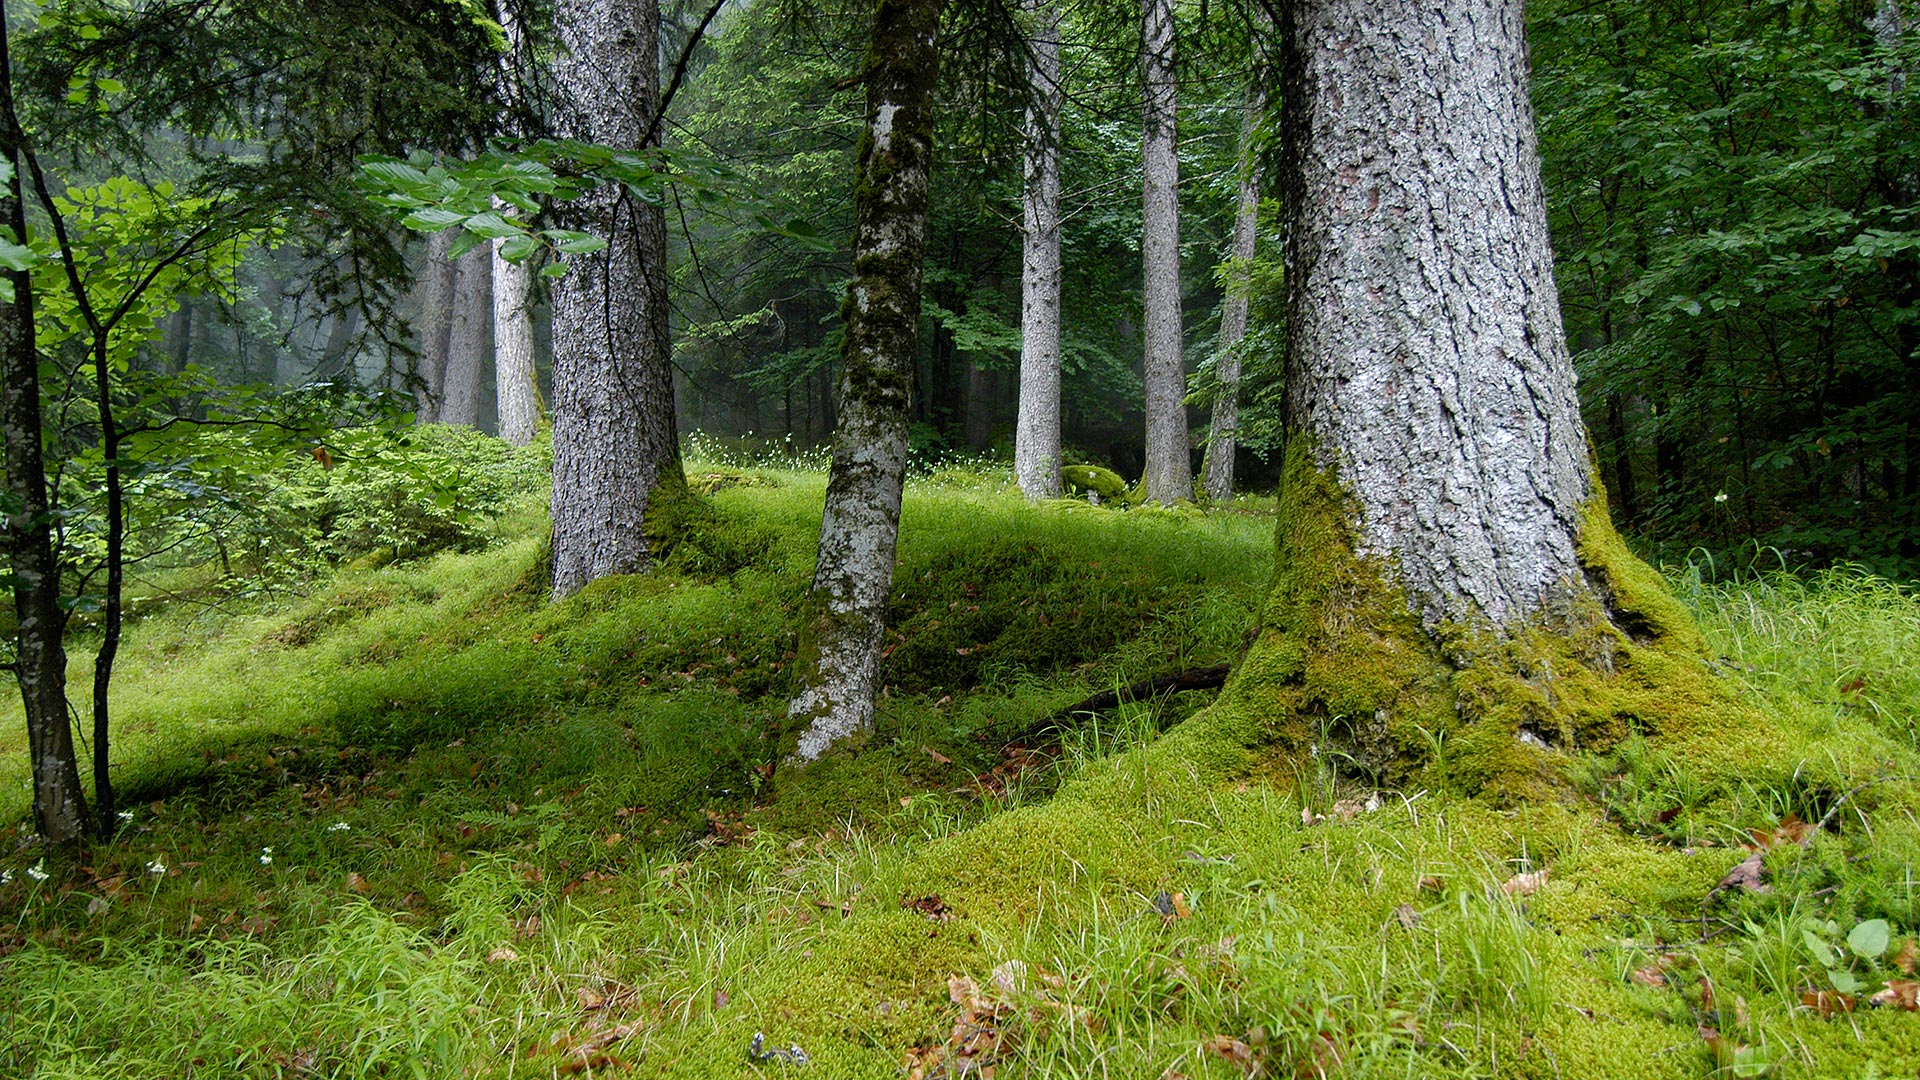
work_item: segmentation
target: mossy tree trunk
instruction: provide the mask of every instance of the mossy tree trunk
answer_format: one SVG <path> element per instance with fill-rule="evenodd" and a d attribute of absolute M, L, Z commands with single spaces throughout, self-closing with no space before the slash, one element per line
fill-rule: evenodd
<path fill-rule="evenodd" d="M 595 190 L 569 205 L 564 224 L 608 239 L 610 247 L 598 253 L 568 256 L 570 271 L 553 289 L 553 561 L 555 598 L 565 597 L 602 576 L 645 570 L 652 546 L 652 519 L 687 490 L 677 441 L 669 347 L 664 209 L 615 186 Z M 561 53 L 554 65 L 563 135 L 613 147 L 640 147 L 659 126 L 651 124 L 660 97 L 658 0 L 560 0 L 553 12 Z"/>
<path fill-rule="evenodd" d="M 1697 631 L 1654 574 L 1621 546 L 1594 478 L 1556 297 L 1527 82 L 1521 0 L 1295 0 L 1282 8 L 1284 201 L 1289 217 L 1286 451 L 1277 572 L 1258 638 L 1223 701 L 1280 728 L 1283 742 L 1344 738 L 1358 763 L 1382 775 L 1405 774 L 1451 739 L 1455 784 L 1522 794 L 1546 775 L 1545 748 L 1608 743 L 1635 723 L 1657 730 L 1682 700 L 1713 713 Z"/>
<path fill-rule="evenodd" d="M 1061 112 L 1064 94 L 1060 79 L 1060 13 L 1057 0 L 1029 0 L 1028 7 L 1037 20 L 1031 37 L 1030 102 L 1025 115 L 1025 169 L 1022 298 L 1022 340 L 1015 459 L 1016 478 L 1024 496 L 1031 499 L 1059 498 L 1062 494 L 1061 397 L 1061 311 L 1060 164 Z"/>
<path fill-rule="evenodd" d="M 813 761 L 837 742 L 871 728 L 886 604 L 891 583 L 908 446 L 910 390 L 917 351 L 933 131 L 933 95 L 938 65 L 936 42 L 944 0 L 878 0 L 863 76 L 867 91 L 866 129 L 859 147 L 855 197 L 854 277 L 841 310 L 845 328 L 832 459 L 808 623 L 802 628 L 801 687 L 789 709 L 790 725 L 799 732 L 794 759 Z"/>
<path fill-rule="evenodd" d="M 1143 128 L 1143 229 L 1142 248 L 1144 291 L 1145 485 L 1147 499 L 1165 504 L 1193 497 L 1189 437 L 1184 402 L 1186 390 L 1181 303 L 1179 239 L 1179 169 L 1176 147 L 1175 23 L 1173 0 L 1142 0 Z"/>

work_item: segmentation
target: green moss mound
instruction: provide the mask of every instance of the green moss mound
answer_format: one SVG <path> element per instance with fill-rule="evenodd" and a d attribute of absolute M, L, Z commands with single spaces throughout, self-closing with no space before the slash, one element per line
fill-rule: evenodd
<path fill-rule="evenodd" d="M 1142 493 L 1130 489 L 1123 478 L 1112 470 L 1097 465 L 1081 464 L 1062 467 L 1061 476 L 1066 490 L 1076 495 L 1109 507 L 1122 508 L 1138 505 L 1142 500 Z"/>

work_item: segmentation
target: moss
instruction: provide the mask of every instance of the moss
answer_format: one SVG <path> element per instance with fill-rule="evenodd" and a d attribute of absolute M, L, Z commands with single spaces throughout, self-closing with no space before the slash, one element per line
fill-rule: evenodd
<path fill-rule="evenodd" d="M 1085 496 L 1100 504 L 1117 508 L 1137 505 L 1141 500 L 1139 493 L 1130 489 L 1122 477 L 1113 471 L 1100 466 L 1080 464 L 1064 466 L 1061 470 L 1062 481 L 1067 490 L 1077 495 Z"/>
<path fill-rule="evenodd" d="M 1248 745 L 1265 742 L 1285 756 L 1320 750 L 1340 754 L 1356 771 L 1377 781 L 1439 785 L 1504 801 L 1563 795 L 1565 767 L 1573 751 L 1604 750 L 1636 731 L 1659 739 L 1687 757 L 1721 771 L 1790 756 L 1791 748 L 1778 726 L 1739 699 L 1711 668 L 1698 629 L 1655 571 L 1630 555 L 1608 518 L 1604 493 L 1597 492 L 1583 512 L 1579 554 L 1585 577 L 1527 623 L 1504 633 L 1462 626 L 1422 627 L 1389 561 L 1356 555 L 1356 509 L 1331 472 L 1316 465 L 1309 448 L 1296 442 L 1284 464 L 1276 571 L 1254 645 L 1217 706 Z"/>

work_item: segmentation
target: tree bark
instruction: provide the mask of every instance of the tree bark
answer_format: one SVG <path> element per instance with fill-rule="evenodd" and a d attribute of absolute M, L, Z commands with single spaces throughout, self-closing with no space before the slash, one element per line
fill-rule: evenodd
<path fill-rule="evenodd" d="M 799 732 L 794 759 L 813 761 L 837 742 L 872 727 L 880 644 L 892 574 L 907 453 L 911 386 L 917 352 L 932 146 L 933 95 L 938 63 L 936 43 L 943 0 L 878 0 L 863 74 L 868 93 L 866 131 L 861 140 L 855 194 L 854 278 L 842 308 L 844 327 L 838 417 L 809 620 L 803 629 L 801 689 L 789 709 L 790 726 Z"/>
<path fill-rule="evenodd" d="M 1232 497 L 1239 411 L 1239 387 L 1243 366 L 1243 343 L 1247 330 L 1250 304 L 1248 268 L 1257 251 L 1260 176 L 1253 140 L 1267 101 L 1257 72 L 1248 92 L 1239 159 L 1238 202 L 1234 222 L 1232 255 L 1234 267 L 1222 316 L 1216 372 L 1218 387 L 1212 410 L 1207 451 L 1203 466 L 1203 487 L 1210 501 L 1223 502 Z"/>
<path fill-rule="evenodd" d="M 1356 499 L 1362 552 L 1397 560 L 1403 585 L 1427 621 L 1504 626 L 1525 618 L 1581 576 L 1574 543 L 1581 507 L 1594 492 L 1571 364 L 1559 316 L 1531 111 L 1519 0 L 1458 0 L 1442 5 L 1402 0 L 1302 0 L 1291 5 L 1287 42 L 1285 153 L 1291 170 L 1287 390 L 1289 426 Z"/>
<path fill-rule="evenodd" d="M 416 420 L 420 423 L 437 422 L 444 388 L 457 272 L 457 265 L 448 258 L 456 231 L 449 229 L 428 236 L 426 260 L 422 273 L 420 310 L 417 325 L 419 351 L 416 396 Z"/>
<path fill-rule="evenodd" d="M 1193 497 L 1189 439 L 1184 403 L 1186 391 L 1182 330 L 1179 238 L 1178 161 L 1176 151 L 1175 29 L 1173 0 L 1142 0 L 1143 30 L 1143 231 L 1142 248 L 1144 289 L 1145 482 L 1147 499 L 1165 504 Z"/>
<path fill-rule="evenodd" d="M 1028 8 L 1036 17 L 1032 48 L 1030 103 L 1025 115 L 1025 171 L 1022 290 L 1022 342 L 1015 453 L 1016 479 L 1024 496 L 1031 499 L 1059 498 L 1062 494 L 1061 377 L 1060 352 L 1061 324 L 1060 149 L 1063 88 L 1060 79 L 1060 13 L 1057 0 L 1029 0 Z"/>
<path fill-rule="evenodd" d="M 459 258 L 441 402 L 437 417 L 438 422 L 473 427 L 478 426 L 483 370 L 486 366 L 488 337 L 493 319 L 492 274 L 493 259 L 491 245 L 482 243 Z"/>
<path fill-rule="evenodd" d="M 636 199 L 622 187 L 593 191 L 568 207 L 565 224 L 609 239 L 607 251 L 568 257 L 569 270 L 553 293 L 554 596 L 561 599 L 602 576 L 645 570 L 651 545 L 650 532 L 663 502 L 685 493 L 675 422 L 667 314 L 666 235 L 663 208 Z M 660 95 L 658 51 L 659 8 L 656 0 L 559 0 L 554 15 L 562 52 L 555 65 L 564 135 L 615 147 L 639 147 L 647 135 Z"/>
<path fill-rule="evenodd" d="M 505 241 L 496 241 L 493 246 L 493 327 L 499 436 L 514 446 L 526 446 L 533 440 L 539 424 L 532 320 L 529 310 L 529 277 L 526 266 L 499 258 L 499 246 Z"/>
<path fill-rule="evenodd" d="M 88 814 L 79 776 L 66 693 L 65 616 L 60 606 L 61 573 L 54 546 L 42 440 L 41 394 L 30 275 L 24 272 L 6 272 L 14 288 L 15 302 L 0 306 L 0 406 L 3 416 L 8 498 L 7 547 L 17 619 L 14 671 L 27 721 L 35 830 L 52 843 L 78 842 L 87 834 Z M 4 15 L 0 13 L 0 93 L 7 97 L 0 111 L 0 152 L 9 163 L 18 163 L 22 141 L 14 117 Z M 26 236 L 22 180 L 18 168 L 0 200 L 0 216 L 16 238 Z"/>

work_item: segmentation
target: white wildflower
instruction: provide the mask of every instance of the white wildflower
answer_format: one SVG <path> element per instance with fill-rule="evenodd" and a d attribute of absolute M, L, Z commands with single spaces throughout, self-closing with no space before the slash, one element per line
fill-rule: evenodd
<path fill-rule="evenodd" d="M 117 812 L 116 817 L 123 822 L 130 822 L 133 818 L 133 812 L 129 810 L 122 810 Z"/>
<path fill-rule="evenodd" d="M 351 827 L 346 821 L 339 821 L 329 826 L 327 831 L 348 831 Z"/>
<path fill-rule="evenodd" d="M 1729 498 L 1728 494 L 1724 491 L 1715 493 L 1714 500 L 1715 504 L 1723 504 L 1727 502 Z"/>
<path fill-rule="evenodd" d="M 269 865 L 273 863 L 272 846 L 267 846 L 262 848 L 262 850 L 258 860 L 261 865 Z"/>
<path fill-rule="evenodd" d="M 165 874 L 167 870 L 166 865 L 161 861 L 157 859 L 147 862 L 146 867 L 147 871 L 152 874 L 159 875 Z"/>
<path fill-rule="evenodd" d="M 10 885 L 13 879 L 11 870 L 0 870 L 0 886 Z"/>
<path fill-rule="evenodd" d="M 44 859 L 43 859 L 33 867 L 27 869 L 26 874 L 32 879 L 39 882 L 43 882 L 49 879 L 50 875 L 44 870 Z"/>

